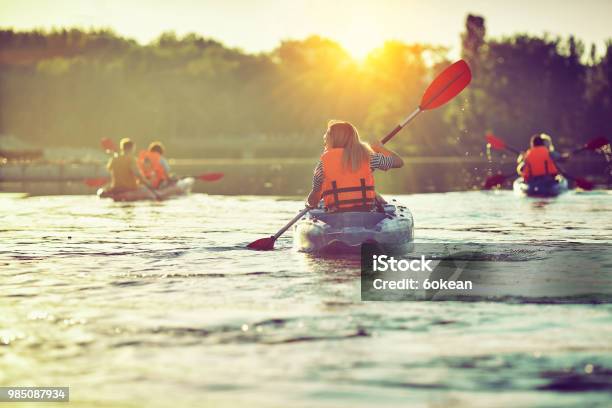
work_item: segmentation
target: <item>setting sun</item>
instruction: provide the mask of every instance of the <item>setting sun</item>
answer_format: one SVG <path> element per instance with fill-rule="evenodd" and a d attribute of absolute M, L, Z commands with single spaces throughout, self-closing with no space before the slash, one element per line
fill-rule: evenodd
<path fill-rule="evenodd" d="M 380 40 L 385 37 L 384 30 L 379 27 L 377 21 L 366 15 L 362 14 L 353 18 L 349 24 L 344 26 L 343 30 L 337 34 L 337 40 L 349 53 L 352 57 L 361 62 L 363 62 L 369 53 L 376 48 L 382 46 L 384 41 Z"/>
<path fill-rule="evenodd" d="M 366 59 L 366 58 L 376 47 L 382 45 L 375 43 L 373 40 L 371 45 L 366 45 L 364 41 L 358 40 L 357 39 L 353 41 L 345 41 L 340 43 L 345 50 L 358 62 L 363 63 Z"/>

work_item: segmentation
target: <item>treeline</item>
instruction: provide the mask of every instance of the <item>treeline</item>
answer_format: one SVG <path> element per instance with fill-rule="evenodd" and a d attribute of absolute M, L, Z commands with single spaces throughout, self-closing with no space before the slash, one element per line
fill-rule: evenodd
<path fill-rule="evenodd" d="M 541 38 L 524 35 L 492 40 L 486 38 L 484 20 L 476 16 L 467 16 L 466 31 L 462 36 L 463 44 L 462 54 L 472 68 L 474 80 L 465 94 L 466 102 L 464 115 L 457 109 L 448 112 L 458 128 L 465 129 L 473 141 L 480 140 L 484 131 L 491 130 L 518 146 L 524 145 L 529 135 L 538 132 L 550 133 L 561 145 L 572 146 L 597 136 L 612 137 L 612 49 L 612 40 L 608 40 L 603 56 L 598 58 L 594 44 L 585 55 L 585 45 L 571 36 L 567 40 L 545 37 Z"/>
<path fill-rule="evenodd" d="M 48 32 L 0 30 L 0 135 L 12 135 L 37 146 L 97 147 L 100 137 L 133 137 L 141 146 L 154 138 L 164 141 L 174 157 L 270 157 L 315 156 L 320 149 L 322 133 L 329 118 L 354 121 L 365 138 L 380 138 L 417 105 L 422 92 L 434 75 L 450 63 L 447 49 L 437 46 L 389 41 L 358 63 L 338 43 L 315 36 L 299 41 L 285 41 L 270 53 L 250 54 L 193 34 L 178 39 L 173 33 L 165 33 L 146 47 L 108 31 L 85 31 L 73 29 Z M 517 145 L 524 145 L 532 132 L 548 132 L 569 146 L 598 134 L 612 134 L 612 42 L 608 43 L 604 56 L 597 58 L 593 47 L 587 56 L 583 45 L 572 37 L 566 40 L 519 35 L 511 38 L 487 39 L 482 18 L 469 16 L 463 36 L 463 56 L 473 68 L 474 80 L 468 91 L 440 110 L 422 115 L 393 146 L 408 155 L 469 155 L 481 153 L 484 132 L 491 130 Z"/>

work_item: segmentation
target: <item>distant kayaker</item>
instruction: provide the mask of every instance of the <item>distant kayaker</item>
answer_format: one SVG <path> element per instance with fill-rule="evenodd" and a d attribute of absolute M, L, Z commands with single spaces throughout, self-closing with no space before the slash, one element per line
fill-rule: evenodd
<path fill-rule="evenodd" d="M 138 166 L 143 177 L 148 180 L 149 183 L 153 188 L 158 189 L 163 187 L 170 183 L 172 180 L 170 176 L 170 168 L 167 161 L 163 155 L 165 150 L 161 142 L 155 141 L 150 144 L 147 151 L 141 151 L 138 160 Z"/>
<path fill-rule="evenodd" d="M 322 198 L 327 211 L 369 211 L 373 209 L 377 201 L 384 203 L 384 199 L 376 194 L 372 172 L 376 169 L 385 171 L 392 168 L 401 168 L 404 163 L 401 157 L 394 152 L 386 148 L 379 142 L 368 144 L 361 141 L 356 128 L 348 122 L 332 120 L 328 123 L 328 127 L 324 135 L 324 151 L 314 171 L 312 190 L 308 196 L 307 203 L 310 207 L 317 207 Z"/>
<path fill-rule="evenodd" d="M 559 172 L 555 163 L 555 160 L 546 143 L 546 139 L 550 140 L 552 146 L 552 141 L 549 136 L 545 135 L 537 134 L 531 137 L 530 144 L 531 147 L 523 154 L 519 156 L 519 164 L 517 168 L 518 173 L 522 176 L 525 181 L 535 177 L 555 177 Z"/>
<path fill-rule="evenodd" d="M 542 132 L 541 134 L 539 134 L 540 138 L 544 141 L 544 145 L 548 148 L 551 158 L 557 163 L 563 162 L 567 161 L 569 157 L 569 153 L 562 153 L 556 150 L 551 136 Z M 519 155 L 517 159 L 517 163 L 522 163 L 524 159 L 525 151 Z"/>
<path fill-rule="evenodd" d="M 134 144 L 132 140 L 128 138 L 123 138 L 120 142 L 120 153 L 113 156 L 107 164 L 107 168 L 111 175 L 111 184 L 108 193 L 122 192 L 144 188 L 146 188 L 138 183 L 147 184 L 146 180 L 140 175 L 133 152 L 134 148 Z"/>

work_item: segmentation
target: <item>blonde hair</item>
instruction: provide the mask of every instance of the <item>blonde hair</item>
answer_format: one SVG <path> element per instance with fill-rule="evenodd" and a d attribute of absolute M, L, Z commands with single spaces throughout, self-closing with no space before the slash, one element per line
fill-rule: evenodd
<path fill-rule="evenodd" d="M 369 162 L 369 158 L 372 150 L 368 144 L 361 141 L 356 128 L 348 122 L 342 121 L 332 120 L 328 122 L 327 137 L 329 148 L 343 148 L 342 165 L 344 169 L 356 172 L 362 166 L 364 162 Z"/>
<path fill-rule="evenodd" d="M 120 141 L 120 148 L 123 152 L 131 150 L 134 146 L 134 145 L 133 141 L 129 138 L 122 138 Z"/>
<path fill-rule="evenodd" d="M 550 135 L 543 133 L 539 135 L 541 136 L 540 137 L 544 142 L 544 144 L 548 147 L 551 152 L 555 150 L 552 140 L 552 138 Z"/>

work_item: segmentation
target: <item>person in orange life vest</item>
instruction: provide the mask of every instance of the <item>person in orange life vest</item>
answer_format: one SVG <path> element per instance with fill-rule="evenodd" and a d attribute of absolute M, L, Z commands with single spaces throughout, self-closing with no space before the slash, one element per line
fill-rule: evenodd
<path fill-rule="evenodd" d="M 138 164 L 143 177 L 147 179 L 152 187 L 157 189 L 165 186 L 171 181 L 170 170 L 167 160 L 163 157 L 164 149 L 163 145 L 159 142 L 151 142 L 147 151 L 141 151 L 139 155 Z"/>
<path fill-rule="evenodd" d="M 540 134 L 540 138 L 544 141 L 544 145 L 548 148 L 550 156 L 551 156 L 552 160 L 556 163 L 564 162 L 568 160 L 570 155 L 569 153 L 562 153 L 556 150 L 551 136 L 547 134 Z M 524 152 L 519 155 L 517 159 L 517 163 L 521 163 L 524 159 Z"/>
<path fill-rule="evenodd" d="M 555 177 L 559 172 L 556 165 L 544 140 L 540 134 L 537 134 L 531 137 L 530 145 L 531 145 L 530 149 L 525 152 L 517 169 L 519 173 L 525 181 L 535 177 Z"/>
<path fill-rule="evenodd" d="M 334 120 L 329 122 L 324 137 L 324 151 L 314 171 L 312 189 L 307 198 L 307 205 L 312 208 L 316 208 L 322 198 L 327 211 L 369 211 L 374 208 L 377 198 L 384 203 L 381 197 L 376 194 L 372 172 L 376 169 L 385 171 L 391 168 L 401 168 L 404 163 L 400 156 L 384 147 L 379 141 L 370 145 L 361 141 L 355 127 L 347 122 Z"/>

